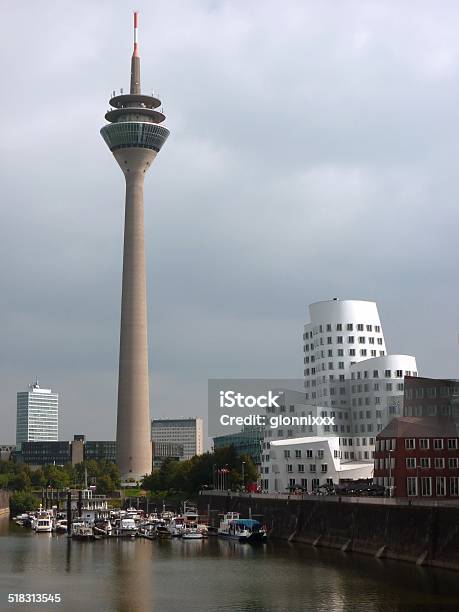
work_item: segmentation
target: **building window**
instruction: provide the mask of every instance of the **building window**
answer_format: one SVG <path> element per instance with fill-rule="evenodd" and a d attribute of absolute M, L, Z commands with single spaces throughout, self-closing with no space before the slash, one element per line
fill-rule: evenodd
<path fill-rule="evenodd" d="M 348 331 L 352 331 L 353 329 L 353 325 L 352 323 L 348 323 L 347 325 L 347 329 Z"/>
<path fill-rule="evenodd" d="M 298 464 L 298 472 L 303 473 L 304 473 L 305 469 L 304 471 L 304 464 Z"/>
<path fill-rule="evenodd" d="M 449 458 L 448 461 L 448 467 L 451 469 L 457 469 L 459 464 L 459 459 L 456 457 L 452 458 Z"/>
<path fill-rule="evenodd" d="M 419 448 L 423 450 L 428 450 L 429 448 L 429 439 L 422 439 L 422 437 L 419 441 Z"/>
<path fill-rule="evenodd" d="M 436 477 L 436 495 L 439 496 L 445 496 L 446 494 L 446 478 L 444 477 Z"/>
<path fill-rule="evenodd" d="M 408 477 L 407 480 L 407 495 L 410 496 L 417 496 L 418 492 L 417 491 L 417 478 L 415 477 Z"/>
<path fill-rule="evenodd" d="M 430 468 L 431 464 L 430 458 L 428 457 L 421 457 L 420 460 L 420 467 L 426 469 Z"/>
<path fill-rule="evenodd" d="M 290 458 L 290 450 L 284 450 L 284 458 Z"/>
<path fill-rule="evenodd" d="M 457 449 L 457 439 L 455 438 L 451 439 L 448 439 L 448 449 L 450 450 Z"/>
<path fill-rule="evenodd" d="M 430 477 L 422 477 L 421 480 L 421 495 L 424 496 L 431 496 L 432 494 L 432 478 Z"/>
<path fill-rule="evenodd" d="M 338 331 L 342 331 L 342 324 L 340 323 L 339 322 L 336 326 L 336 330 Z"/>
<path fill-rule="evenodd" d="M 314 464 L 312 464 L 308 467 L 310 467 L 310 472 L 316 472 L 316 465 Z"/>
<path fill-rule="evenodd" d="M 295 450 L 295 457 L 297 458 L 301 458 L 301 450 L 297 450 L 299 449 Z"/>
<path fill-rule="evenodd" d="M 328 465 L 327 464 L 323 464 L 322 463 L 321 468 L 322 473 L 327 473 L 328 469 Z"/>
<path fill-rule="evenodd" d="M 406 468 L 409 469 L 415 469 L 416 467 L 416 458 L 414 457 L 410 457 L 406 458 Z"/>
<path fill-rule="evenodd" d="M 445 467 L 445 459 L 441 457 L 437 457 L 434 459 L 434 463 L 435 469 L 444 469 Z"/>
<path fill-rule="evenodd" d="M 293 465 L 291 464 L 287 464 L 287 472 L 289 473 L 293 472 Z"/>
<path fill-rule="evenodd" d="M 312 458 L 313 456 L 313 451 L 311 449 L 307 449 L 306 452 L 306 457 L 308 458 Z"/>
<path fill-rule="evenodd" d="M 415 443 L 415 439 L 413 438 L 409 438 L 411 439 L 405 439 L 405 448 L 410 450 L 416 448 Z"/>
<path fill-rule="evenodd" d="M 353 344 L 354 342 L 354 336 L 348 336 L 348 343 Z"/>
<path fill-rule="evenodd" d="M 450 477 L 450 495 L 453 496 L 458 496 L 459 494 L 459 477 Z"/>
<path fill-rule="evenodd" d="M 443 439 L 434 439 L 434 449 L 438 450 L 442 450 L 443 448 Z"/>

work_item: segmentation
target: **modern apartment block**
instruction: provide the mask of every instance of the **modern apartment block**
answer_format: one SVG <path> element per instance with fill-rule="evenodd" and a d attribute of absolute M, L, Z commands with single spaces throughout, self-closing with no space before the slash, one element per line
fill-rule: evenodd
<path fill-rule="evenodd" d="M 355 440 L 352 435 L 351 410 L 344 410 L 342 416 L 343 423 L 339 434 L 336 422 L 336 411 L 320 406 L 307 399 L 305 393 L 287 389 L 276 389 L 275 393 L 280 395 L 279 408 L 273 406 L 267 409 L 267 419 L 282 419 L 278 427 L 271 427 L 269 423 L 265 427 L 261 460 L 260 477 L 263 490 L 271 492 L 285 492 L 287 485 L 291 486 L 294 479 L 297 485 L 310 491 L 326 483 L 329 476 L 337 485 L 339 478 L 370 478 L 373 467 L 372 463 L 357 462 L 358 455 L 354 447 Z M 308 444 L 319 440 L 319 446 L 314 448 L 322 454 L 321 464 L 329 466 L 321 469 L 322 476 L 317 482 L 316 475 L 310 473 L 308 483 L 303 482 L 309 476 L 301 472 L 301 462 L 290 472 L 286 462 L 279 461 L 279 452 L 275 450 L 279 444 L 296 443 L 295 452 L 299 450 L 298 444 L 305 451 Z M 345 463 L 350 474 L 343 475 L 340 465 Z M 332 448 L 333 453 L 325 451 Z"/>
<path fill-rule="evenodd" d="M 342 437 L 341 448 L 348 447 L 347 434 L 352 435 L 352 460 L 370 460 L 374 451 L 375 437 L 393 417 L 403 415 L 404 383 L 405 376 L 417 377 L 417 367 L 415 357 L 407 355 L 388 355 L 384 334 L 376 303 L 370 301 L 334 299 L 309 305 L 310 322 L 305 325 L 303 334 L 304 356 L 305 399 L 318 405 L 325 416 L 333 416 L 335 420 L 334 433 Z"/>
<path fill-rule="evenodd" d="M 30 385 L 27 391 L 17 393 L 17 414 L 16 445 L 19 449 L 23 442 L 34 441 L 58 441 L 58 394 L 49 389 L 40 387 L 37 380 L 36 382 Z"/>
<path fill-rule="evenodd" d="M 183 417 L 185 418 L 167 419 L 153 419 L 151 422 L 151 440 L 156 443 L 167 442 L 183 445 L 183 459 L 189 459 L 193 456 L 203 454 L 204 441 L 203 422 L 203 417 Z"/>
<path fill-rule="evenodd" d="M 323 485 L 338 484 L 341 480 L 350 479 L 372 478 L 373 463 L 353 461 L 343 463 L 340 458 L 339 438 L 335 436 L 320 437 L 313 436 L 309 437 L 275 440 L 270 443 L 270 471 L 261 477 L 264 491 L 285 493 L 297 487 L 301 487 L 304 491 L 313 492 Z"/>

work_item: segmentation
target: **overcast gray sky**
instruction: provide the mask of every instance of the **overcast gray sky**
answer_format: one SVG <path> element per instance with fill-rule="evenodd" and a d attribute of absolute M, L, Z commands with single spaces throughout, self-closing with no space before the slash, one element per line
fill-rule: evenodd
<path fill-rule="evenodd" d="M 146 202 L 151 390 L 151 412 L 156 416 L 206 414 L 208 377 L 299 377 L 303 374 L 302 329 L 310 302 L 334 297 L 377 300 L 389 351 L 416 355 L 421 375 L 458 377 L 458 288 L 459 10 L 458 2 L 387 1 L 225 1 L 109 2 L 2 1 L 0 22 L 2 94 L 0 161 L 1 182 L 0 401 L 0 443 L 15 441 L 16 394 L 35 378 L 60 393 L 60 435 L 64 440 L 81 431 L 91 439 L 113 439 L 115 429 L 124 191 L 123 176 L 99 134 L 112 89 L 128 88 L 132 35 L 132 8 L 139 8 L 143 90 L 161 96 L 171 134 L 146 181 Z"/>

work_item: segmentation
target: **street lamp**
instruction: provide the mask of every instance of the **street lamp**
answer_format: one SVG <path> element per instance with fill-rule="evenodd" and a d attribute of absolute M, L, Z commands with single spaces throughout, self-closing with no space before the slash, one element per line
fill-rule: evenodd
<path fill-rule="evenodd" d="M 245 489 L 245 461 L 242 461 L 242 491 L 246 490 Z"/>

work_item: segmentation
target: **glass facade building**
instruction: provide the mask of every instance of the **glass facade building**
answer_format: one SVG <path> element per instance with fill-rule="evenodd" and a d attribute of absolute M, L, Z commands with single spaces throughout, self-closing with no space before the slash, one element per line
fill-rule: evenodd
<path fill-rule="evenodd" d="M 21 445 L 21 450 L 17 457 L 17 461 L 31 465 L 41 466 L 48 465 L 57 465 L 62 466 L 71 461 L 71 450 L 69 441 L 54 441 L 38 442 L 23 442 Z"/>
<path fill-rule="evenodd" d="M 264 432 L 264 428 L 262 427 L 252 426 L 254 427 L 244 427 L 240 432 L 219 436 L 213 438 L 214 450 L 226 447 L 233 446 L 239 456 L 244 455 L 249 455 L 257 466 L 261 464 L 261 454 Z"/>
<path fill-rule="evenodd" d="M 104 459 L 114 463 L 116 463 L 116 441 L 85 441 L 84 444 L 84 460 L 94 460 L 99 461 Z"/>

